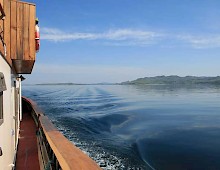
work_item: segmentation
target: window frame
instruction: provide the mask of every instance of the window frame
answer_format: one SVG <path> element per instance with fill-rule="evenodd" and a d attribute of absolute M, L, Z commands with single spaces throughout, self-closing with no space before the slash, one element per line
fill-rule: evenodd
<path fill-rule="evenodd" d="M 0 127 L 4 122 L 4 107 L 3 109 L 4 106 L 3 105 L 4 101 L 3 96 L 4 91 L 7 90 L 6 84 L 5 81 L 4 75 L 1 71 L 0 74 Z"/>

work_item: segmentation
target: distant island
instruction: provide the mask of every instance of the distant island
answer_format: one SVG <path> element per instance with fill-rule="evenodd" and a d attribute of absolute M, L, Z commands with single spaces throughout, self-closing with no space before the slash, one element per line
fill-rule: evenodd
<path fill-rule="evenodd" d="M 88 84 L 78 83 L 47 83 L 35 84 L 38 85 L 175 85 L 179 86 L 183 85 L 220 85 L 220 76 L 212 77 L 208 77 L 202 76 L 204 77 L 190 76 L 181 77 L 179 76 L 174 75 L 170 76 L 161 76 L 149 77 L 139 78 L 135 80 L 122 82 L 120 83 L 109 83 L 105 82 L 101 83 L 92 83 Z"/>
<path fill-rule="evenodd" d="M 220 85 L 220 76 L 212 77 L 204 77 L 188 76 L 182 77 L 174 75 L 175 76 L 161 76 L 151 77 L 139 78 L 135 80 L 131 81 L 122 82 L 121 84 L 124 85 L 139 85 L 143 84 L 150 85 Z"/>
<path fill-rule="evenodd" d="M 34 84 L 37 85 L 113 85 L 116 83 L 107 83 L 103 82 L 105 83 L 89 83 L 91 84 L 87 83 L 89 84 L 77 83 L 46 83 Z"/>

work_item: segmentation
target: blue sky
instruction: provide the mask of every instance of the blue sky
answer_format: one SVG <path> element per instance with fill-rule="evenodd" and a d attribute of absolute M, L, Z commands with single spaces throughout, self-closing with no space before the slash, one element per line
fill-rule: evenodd
<path fill-rule="evenodd" d="M 37 5 L 37 15 L 40 21 L 41 39 L 41 47 L 40 51 L 37 55 L 35 66 L 31 75 L 27 77 L 26 83 L 45 83 L 66 82 L 85 83 L 108 82 L 120 82 L 128 80 L 132 80 L 141 77 L 164 75 L 174 75 L 185 76 L 189 75 L 202 76 L 213 76 L 220 75 L 220 9 L 220 0 L 69 0 L 61 1 L 55 0 L 51 1 L 33 0 L 29 0 Z"/>

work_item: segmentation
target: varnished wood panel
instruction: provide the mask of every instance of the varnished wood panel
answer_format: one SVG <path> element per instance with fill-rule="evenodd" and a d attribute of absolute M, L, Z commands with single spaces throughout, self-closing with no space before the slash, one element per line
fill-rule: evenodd
<path fill-rule="evenodd" d="M 25 60 L 13 59 L 12 62 L 14 66 L 16 73 L 23 74 L 31 74 L 33 67 L 33 66 L 35 62 L 35 60 Z"/>
<path fill-rule="evenodd" d="M 6 59 L 11 66 L 12 61 L 11 60 L 10 52 L 11 50 L 10 51 L 11 44 L 11 40 L 10 35 L 11 37 L 10 30 L 10 13 L 11 15 L 10 1 L 8 0 L 4 0 L 4 11 L 6 15 L 5 19 L 4 20 L 4 40 L 6 45 L 7 51 Z"/>
<path fill-rule="evenodd" d="M 11 10 L 12 8 L 11 13 L 11 59 L 16 59 L 17 55 L 17 40 L 16 42 L 17 36 L 17 3 L 16 1 L 12 1 L 11 4 Z"/>
<path fill-rule="evenodd" d="M 4 50 L 2 42 L 0 40 L 0 50 L 2 54 L 4 54 Z M 0 31 L 4 30 L 3 29 L 3 20 L 0 20 Z M 3 0 L 0 0 L 0 2 L 3 8 L 5 7 L 3 7 L 4 3 L 3 5 Z M 2 35 L 4 38 L 4 33 Z"/>
<path fill-rule="evenodd" d="M 29 60 L 29 45 L 30 47 L 29 40 L 29 18 L 30 18 L 29 14 L 30 10 L 29 5 L 24 5 L 23 8 L 23 59 L 25 60 Z"/>
<path fill-rule="evenodd" d="M 33 5 L 29 5 L 30 10 L 29 19 L 29 59 L 35 60 L 36 53 L 35 46 L 35 24 L 36 14 L 35 10 L 36 12 L 36 7 Z"/>
<path fill-rule="evenodd" d="M 16 48 L 17 54 L 16 59 L 21 59 L 22 61 L 23 57 L 23 37 L 24 31 L 23 16 L 24 18 L 23 12 L 24 8 L 24 4 L 20 3 L 17 3 L 17 38 L 16 36 L 17 40 L 17 47 L 16 45 L 17 50 Z"/>
<path fill-rule="evenodd" d="M 35 49 L 35 17 L 36 7 L 34 4 L 13 0 L 0 0 L 0 4 L 1 3 L 6 16 L 4 21 L 0 20 L 0 27 L 2 27 L 3 31 L 3 38 L 6 45 L 7 53 L 6 57 L 4 50 L 3 45 L 0 41 L 0 50 L 3 56 L 9 64 L 11 66 L 12 66 L 12 60 L 16 60 L 13 64 L 16 68 L 22 68 L 20 70 L 27 70 L 27 73 L 31 73 L 33 66 L 34 65 L 27 66 L 27 63 L 34 64 L 36 52 Z M 18 63 L 17 60 L 21 60 L 19 63 L 19 66 L 16 67 L 14 64 Z M 23 68 L 21 67 L 25 67 L 27 68 Z M 27 61 L 29 62 L 24 62 Z M 27 69 L 30 68 L 29 70 Z M 16 72 L 19 73 L 21 72 Z"/>

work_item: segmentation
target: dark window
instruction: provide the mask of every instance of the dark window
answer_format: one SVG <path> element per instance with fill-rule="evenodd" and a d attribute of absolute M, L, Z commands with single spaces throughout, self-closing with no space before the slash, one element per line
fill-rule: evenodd
<path fill-rule="evenodd" d="M 4 80 L 4 75 L 1 71 L 0 74 L 0 126 L 3 122 L 3 90 L 4 92 L 7 88 L 6 87 L 5 78 Z"/>
<path fill-rule="evenodd" d="M 3 92 L 0 92 L 0 126 L 3 122 Z"/>

